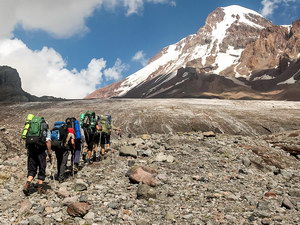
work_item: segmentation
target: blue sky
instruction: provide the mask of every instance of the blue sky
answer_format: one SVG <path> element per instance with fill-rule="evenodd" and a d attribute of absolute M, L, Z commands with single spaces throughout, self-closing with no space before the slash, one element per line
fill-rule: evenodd
<path fill-rule="evenodd" d="M 36 95 L 53 95 L 58 97 L 79 98 L 98 88 L 124 78 L 142 68 L 147 60 L 159 52 L 162 48 L 174 43 L 190 34 L 196 33 L 198 29 L 202 27 L 208 14 L 218 7 L 228 6 L 235 4 L 257 11 L 278 25 L 291 24 L 294 20 L 299 19 L 300 0 L 211 0 L 207 1 L 197 0 L 79 0 L 75 1 L 67 0 L 62 1 L 58 0 L 13 0 L 5 2 L 0 1 L 0 23 L 5 29 L 0 32 L 0 65 L 11 65 L 19 71 L 25 90 Z M 66 93 L 64 87 L 69 88 L 73 87 L 81 92 L 74 94 Z"/>

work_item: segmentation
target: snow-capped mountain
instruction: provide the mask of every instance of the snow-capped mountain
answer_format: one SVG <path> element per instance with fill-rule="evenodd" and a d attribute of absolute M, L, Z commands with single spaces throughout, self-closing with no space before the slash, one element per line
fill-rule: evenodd
<path fill-rule="evenodd" d="M 292 26 L 276 26 L 255 11 L 234 5 L 215 9 L 207 18 L 205 25 L 195 34 L 189 36 L 172 45 L 166 47 L 150 60 L 147 66 L 129 76 L 124 80 L 95 91 L 85 98 L 132 97 L 209 97 L 232 98 L 267 98 L 271 96 L 261 92 L 272 92 L 276 89 L 276 95 L 283 91 L 284 87 L 299 80 L 299 71 L 294 71 L 300 68 L 299 56 L 300 42 L 299 38 L 300 22 L 296 21 Z M 289 77 L 293 71 L 295 75 Z M 283 74 L 287 70 L 291 71 Z"/>

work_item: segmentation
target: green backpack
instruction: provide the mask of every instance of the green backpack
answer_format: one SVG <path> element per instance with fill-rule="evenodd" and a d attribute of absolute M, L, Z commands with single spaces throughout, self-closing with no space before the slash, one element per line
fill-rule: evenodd
<path fill-rule="evenodd" d="M 43 117 L 34 116 L 30 122 L 30 126 L 27 133 L 26 140 L 26 145 L 40 145 L 44 144 L 46 139 L 48 127 L 48 125 L 46 122 Z"/>
<path fill-rule="evenodd" d="M 80 117 L 80 123 L 83 128 L 88 128 L 94 131 L 96 130 L 96 116 L 95 112 L 91 111 L 87 111 L 85 114 L 81 114 Z"/>
<path fill-rule="evenodd" d="M 101 132 L 108 133 L 110 133 L 112 127 L 111 124 L 111 115 L 107 114 L 108 115 L 101 115 L 99 119 L 101 127 Z"/>

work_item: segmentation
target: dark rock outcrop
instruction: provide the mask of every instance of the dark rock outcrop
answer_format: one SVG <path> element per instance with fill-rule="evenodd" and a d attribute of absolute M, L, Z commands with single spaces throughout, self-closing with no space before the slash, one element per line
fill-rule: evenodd
<path fill-rule="evenodd" d="M 60 98 L 56 98 L 49 96 L 47 96 L 37 97 L 26 92 L 22 89 L 21 84 L 21 80 L 17 70 L 8 66 L 0 66 L 0 102 L 20 102 L 41 101 L 52 101 L 63 100 Z"/>

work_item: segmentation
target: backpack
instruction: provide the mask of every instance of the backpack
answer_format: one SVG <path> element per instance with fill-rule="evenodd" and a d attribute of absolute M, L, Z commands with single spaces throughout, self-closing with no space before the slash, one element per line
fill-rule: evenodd
<path fill-rule="evenodd" d="M 81 123 L 83 128 L 88 128 L 94 132 L 96 129 L 96 116 L 95 112 L 91 111 L 87 111 L 85 114 L 81 114 Z"/>
<path fill-rule="evenodd" d="M 81 136 L 80 127 L 79 121 L 76 118 L 72 117 L 71 118 L 67 118 L 66 121 L 67 128 L 73 128 L 75 132 L 75 136 L 76 140 L 81 140 Z"/>
<path fill-rule="evenodd" d="M 110 114 L 105 114 L 107 115 L 101 115 L 99 118 L 99 123 L 100 121 L 99 125 L 101 126 L 101 132 L 108 133 L 110 133 L 111 128 L 112 118 Z"/>
<path fill-rule="evenodd" d="M 63 146 L 65 140 L 67 135 L 66 124 L 64 121 L 58 121 L 54 123 L 54 126 L 52 130 L 51 131 L 51 143 L 52 147 L 57 147 L 59 148 Z"/>
<path fill-rule="evenodd" d="M 85 113 L 81 113 L 83 114 L 80 114 L 80 126 L 83 127 L 83 122 L 85 117 Z"/>
<path fill-rule="evenodd" d="M 28 114 L 26 118 L 25 124 L 23 129 L 22 132 L 21 137 L 22 139 L 26 139 L 28 131 L 30 126 L 30 122 L 34 117 L 34 115 L 32 114 Z"/>
<path fill-rule="evenodd" d="M 30 125 L 26 136 L 26 145 L 44 145 L 46 140 L 48 125 L 43 117 L 34 116 L 30 122 L 29 121 Z"/>

